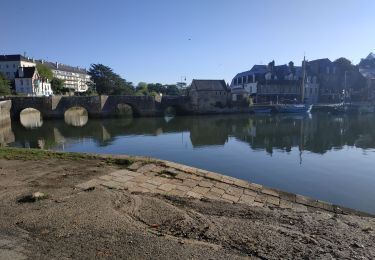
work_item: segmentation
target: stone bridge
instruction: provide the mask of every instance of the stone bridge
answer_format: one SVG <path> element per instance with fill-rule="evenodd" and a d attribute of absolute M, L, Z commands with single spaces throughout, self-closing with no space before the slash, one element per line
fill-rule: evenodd
<path fill-rule="evenodd" d="M 82 97 L 74 96 L 70 97 L 66 96 L 52 96 L 48 97 L 7 97 L 2 100 L 11 100 L 10 116 L 15 119 L 19 118 L 21 111 L 27 108 L 34 108 L 41 112 L 43 118 L 50 119 L 59 118 L 63 118 L 65 111 L 73 107 L 82 107 L 87 110 L 89 117 L 94 118 L 109 117 L 118 116 L 118 105 L 121 104 L 131 106 L 134 116 L 150 117 L 153 116 L 163 116 L 166 109 L 170 107 L 174 108 L 177 114 L 187 114 L 192 112 L 190 104 L 189 98 L 185 96 L 165 96 L 161 98 L 148 96 L 98 96 Z"/>

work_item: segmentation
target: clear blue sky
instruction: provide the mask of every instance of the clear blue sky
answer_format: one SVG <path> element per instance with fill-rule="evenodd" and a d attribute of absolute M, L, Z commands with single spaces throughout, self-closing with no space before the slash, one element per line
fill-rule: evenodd
<path fill-rule="evenodd" d="M 174 83 L 186 75 L 188 83 L 194 78 L 231 80 L 235 73 L 250 69 L 254 63 L 266 64 L 273 59 L 279 64 L 285 64 L 291 60 L 300 65 L 304 52 L 309 60 L 326 57 L 333 59 L 344 56 L 356 63 L 370 52 L 375 50 L 375 0 L 253 0 L 68 0 L 61 1 L 47 0 L 0 0 L 0 54 L 14 54 L 26 52 L 27 56 L 61 62 L 66 64 L 88 68 L 93 63 L 102 63 L 111 67 L 124 78 L 135 83 L 142 81 L 151 82 Z"/>

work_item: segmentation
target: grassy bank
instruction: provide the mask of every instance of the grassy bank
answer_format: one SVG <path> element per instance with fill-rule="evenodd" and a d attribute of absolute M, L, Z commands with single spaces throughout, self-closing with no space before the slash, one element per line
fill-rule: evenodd
<path fill-rule="evenodd" d="M 13 148 L 7 147 L 5 148 L 0 148 L 0 159 L 15 160 L 35 160 L 35 161 L 51 159 L 70 160 L 91 160 L 100 161 L 107 164 L 113 164 L 121 166 L 127 166 L 131 165 L 134 161 L 133 159 L 125 158 L 115 158 L 108 156 L 99 156 L 91 154 L 80 153 L 64 152 L 60 152 L 45 150 L 33 149 L 17 148 Z"/>

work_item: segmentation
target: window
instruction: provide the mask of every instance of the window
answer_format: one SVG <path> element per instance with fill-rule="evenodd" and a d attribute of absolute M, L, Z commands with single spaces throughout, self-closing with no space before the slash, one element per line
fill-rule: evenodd
<path fill-rule="evenodd" d="M 13 68 L 15 68 L 15 64 L 13 64 Z"/>
<path fill-rule="evenodd" d="M 22 86 L 23 84 L 23 80 L 21 78 L 20 83 Z"/>
<path fill-rule="evenodd" d="M 6 68 L 9 68 L 9 66 L 10 65 L 6 64 Z"/>

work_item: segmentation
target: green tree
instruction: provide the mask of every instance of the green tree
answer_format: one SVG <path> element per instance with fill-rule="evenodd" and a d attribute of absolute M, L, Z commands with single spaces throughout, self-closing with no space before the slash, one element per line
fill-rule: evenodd
<path fill-rule="evenodd" d="M 11 85 L 9 80 L 1 73 L 0 74 L 0 96 L 6 95 L 10 95 L 11 93 Z"/>
<path fill-rule="evenodd" d="M 340 72 L 344 73 L 346 71 L 352 71 L 356 68 L 354 67 L 356 66 L 352 65 L 351 61 L 343 57 L 336 59 L 334 62 L 338 68 Z"/>
<path fill-rule="evenodd" d="M 54 77 L 51 81 L 51 87 L 54 94 L 57 95 L 65 94 L 65 93 L 69 92 L 69 89 L 64 87 L 64 80 L 57 78 Z"/>
<path fill-rule="evenodd" d="M 36 66 L 36 67 L 41 78 L 46 79 L 48 79 L 50 82 L 53 78 L 53 74 L 51 69 L 45 65 L 43 64 L 38 63 Z"/>
<path fill-rule="evenodd" d="M 117 74 L 113 72 L 111 68 L 102 64 L 92 64 L 88 72 L 92 80 L 95 85 L 96 92 L 101 95 L 134 95 L 134 88 L 131 82 L 128 82 Z"/>

